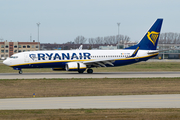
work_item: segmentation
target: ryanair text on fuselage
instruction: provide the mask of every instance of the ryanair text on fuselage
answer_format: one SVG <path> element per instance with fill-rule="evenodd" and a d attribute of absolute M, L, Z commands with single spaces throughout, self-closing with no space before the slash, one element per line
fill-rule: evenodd
<path fill-rule="evenodd" d="M 91 54 L 86 52 L 87 53 L 37 53 L 37 56 L 38 60 L 45 60 L 45 58 L 48 58 L 48 60 L 67 60 L 80 59 L 78 60 L 85 59 L 92 59 L 90 58 Z M 36 54 L 29 54 L 29 56 L 33 61 L 36 57 Z"/>

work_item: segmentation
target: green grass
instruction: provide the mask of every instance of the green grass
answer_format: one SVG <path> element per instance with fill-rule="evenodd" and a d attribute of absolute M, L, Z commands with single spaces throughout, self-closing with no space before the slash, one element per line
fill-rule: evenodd
<path fill-rule="evenodd" d="M 121 120 L 119 119 L 126 120 L 179 120 L 180 116 L 180 109 L 66 109 L 61 109 L 57 110 L 1 110 L 0 113 L 0 119 L 4 119 L 21 120 L 107 120 Z"/>
<path fill-rule="evenodd" d="M 123 72 L 134 71 L 180 71 L 180 62 L 142 62 L 138 63 L 130 65 L 123 66 L 117 67 L 105 67 L 93 68 L 94 72 L 121 72 L 125 71 Z M 24 73 L 29 72 L 67 72 L 65 71 L 52 71 L 51 68 L 38 68 L 36 69 L 23 69 L 23 71 Z M 7 66 L 3 64 L 0 64 L 0 73 L 16 73 L 19 71 L 14 70 L 10 67 Z"/>
<path fill-rule="evenodd" d="M 85 78 L 64 79 L 66 78 L 62 79 L 23 79 L 17 80 L 19 79 L 11 80 L 0 80 L 0 93 L 0 98 L 28 98 L 33 97 L 33 93 L 35 93 L 36 97 L 51 97 L 72 96 L 95 96 L 116 95 L 135 95 L 156 94 L 180 94 L 180 78 Z"/>

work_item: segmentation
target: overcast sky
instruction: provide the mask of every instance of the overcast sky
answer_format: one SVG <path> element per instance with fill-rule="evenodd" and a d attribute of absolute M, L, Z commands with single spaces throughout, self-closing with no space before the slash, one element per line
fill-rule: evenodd
<path fill-rule="evenodd" d="M 117 22 L 120 22 L 120 34 L 127 35 L 129 36 L 131 41 L 139 41 L 155 21 L 158 18 L 162 18 L 164 19 L 162 28 L 161 32 L 173 32 L 180 33 L 180 0 L 0 0 L 0 39 L 1 37 L 5 40 L 16 42 L 16 41 L 20 41 L 25 42 L 30 41 L 30 33 L 33 40 L 37 40 L 37 27 L 36 23 L 40 22 L 41 23 L 39 28 L 40 32 L 39 38 L 41 43 L 65 43 L 69 41 L 73 41 L 77 36 L 81 35 L 87 38 L 104 37 L 118 34 L 118 29 Z"/>

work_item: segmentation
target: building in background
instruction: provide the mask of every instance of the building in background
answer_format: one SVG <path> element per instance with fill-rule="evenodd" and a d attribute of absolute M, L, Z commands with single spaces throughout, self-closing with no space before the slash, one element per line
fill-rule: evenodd
<path fill-rule="evenodd" d="M 87 50 L 96 49 L 100 49 L 99 46 L 116 46 L 116 44 L 77 44 L 71 43 L 62 44 L 58 44 L 54 43 L 56 44 L 46 43 L 42 43 L 40 48 L 42 49 L 40 50 L 74 50 L 79 48 L 81 46 L 79 45 L 83 45 L 83 49 L 89 49 Z"/>
<path fill-rule="evenodd" d="M 180 44 L 158 44 L 157 49 L 158 49 L 163 52 L 160 52 L 158 56 L 155 58 L 162 59 L 180 59 Z M 163 51 L 166 50 L 168 51 Z"/>
<path fill-rule="evenodd" d="M 11 56 L 12 55 L 19 52 L 31 51 L 35 51 L 39 50 L 40 43 L 38 42 L 32 41 L 34 42 L 8 42 L 7 40 L 3 42 L 0 42 L 0 59 L 4 59 Z"/>
<path fill-rule="evenodd" d="M 137 44 L 137 42 L 132 42 L 130 41 L 126 43 L 121 44 L 123 43 L 118 43 L 117 45 L 117 49 L 123 49 L 128 47 L 133 46 Z"/>

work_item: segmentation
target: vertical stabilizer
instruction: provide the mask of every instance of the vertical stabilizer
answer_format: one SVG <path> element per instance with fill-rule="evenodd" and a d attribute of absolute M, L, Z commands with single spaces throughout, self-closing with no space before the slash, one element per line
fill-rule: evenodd
<path fill-rule="evenodd" d="M 138 44 L 124 49 L 135 49 L 139 46 L 140 48 L 138 49 L 143 50 L 156 50 L 160 34 L 162 24 L 163 20 L 164 19 L 157 19 L 156 21 L 149 30 Z"/>

